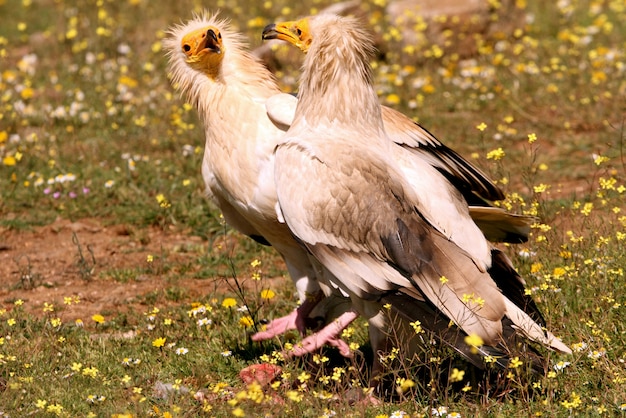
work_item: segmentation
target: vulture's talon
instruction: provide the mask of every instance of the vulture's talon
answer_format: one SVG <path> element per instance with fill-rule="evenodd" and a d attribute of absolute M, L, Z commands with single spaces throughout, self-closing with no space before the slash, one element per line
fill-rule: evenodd
<path fill-rule="evenodd" d="M 353 310 L 349 310 L 327 325 L 319 331 L 305 338 L 299 343 L 295 345 L 292 349 L 283 353 L 286 358 L 308 354 L 318 350 L 326 344 L 328 344 L 338 349 L 343 356 L 349 358 L 353 358 L 353 353 L 348 344 L 340 338 L 342 331 L 346 328 L 358 317 L 358 313 Z"/>
<path fill-rule="evenodd" d="M 296 309 L 289 314 L 283 317 L 272 320 L 266 327 L 264 331 L 257 332 L 251 337 L 253 341 L 261 341 L 282 335 L 291 330 L 298 329 L 302 334 L 304 330 L 299 327 L 300 320 L 298 310 Z"/>

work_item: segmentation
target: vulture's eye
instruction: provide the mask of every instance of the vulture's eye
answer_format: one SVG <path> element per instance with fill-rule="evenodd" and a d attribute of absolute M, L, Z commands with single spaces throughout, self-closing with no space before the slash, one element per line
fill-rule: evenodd
<path fill-rule="evenodd" d="M 302 30 L 300 28 L 296 28 L 296 32 L 298 36 L 301 36 L 302 34 Z"/>
<path fill-rule="evenodd" d="M 183 44 L 183 49 L 185 52 L 189 52 L 191 49 L 190 45 L 186 44 L 184 46 Z"/>

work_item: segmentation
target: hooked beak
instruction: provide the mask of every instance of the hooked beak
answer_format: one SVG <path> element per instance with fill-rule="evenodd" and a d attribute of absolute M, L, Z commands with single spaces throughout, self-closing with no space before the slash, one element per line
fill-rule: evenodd
<path fill-rule="evenodd" d="M 272 24 L 268 24 L 263 30 L 262 35 L 262 40 L 280 39 L 279 38 L 280 34 L 276 29 L 276 25 L 277 24 L 273 23 Z"/>
<path fill-rule="evenodd" d="M 264 29 L 262 35 L 262 39 L 265 40 L 277 39 L 285 41 L 299 48 L 304 52 L 306 52 L 310 46 L 312 39 L 308 30 L 308 22 L 304 19 L 297 21 L 289 21 L 269 24 Z"/>
<path fill-rule="evenodd" d="M 221 52 L 221 47 L 220 49 L 218 38 L 216 34 L 213 30 L 214 29 L 209 29 L 206 34 L 206 41 L 204 47 L 204 48 L 208 49 L 213 52 L 220 54 Z"/>

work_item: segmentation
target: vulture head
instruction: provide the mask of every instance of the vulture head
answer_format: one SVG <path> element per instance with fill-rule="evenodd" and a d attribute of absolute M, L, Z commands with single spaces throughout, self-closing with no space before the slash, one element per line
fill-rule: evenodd
<path fill-rule="evenodd" d="M 168 36 L 162 42 L 169 61 L 168 69 L 171 82 L 186 98 L 191 103 L 197 106 L 201 118 L 206 120 L 217 101 L 215 95 L 224 96 L 220 91 L 231 86 L 239 92 L 228 93 L 231 98 L 241 94 L 256 97 L 266 98 L 280 92 L 273 76 L 258 60 L 249 53 L 247 39 L 239 32 L 233 28 L 229 20 L 221 17 L 216 13 L 204 12 L 183 23 L 171 26 L 167 32 Z"/>
<path fill-rule="evenodd" d="M 207 26 L 192 31 L 184 35 L 181 40 L 180 47 L 181 51 L 186 57 L 186 62 L 193 68 L 206 73 L 214 78 L 220 66 L 224 55 L 224 47 L 221 33 L 219 29 L 213 26 Z"/>
<path fill-rule="evenodd" d="M 228 20 L 220 18 L 218 14 L 212 14 L 205 12 L 195 16 L 185 23 L 171 26 L 167 32 L 169 36 L 164 39 L 163 44 L 169 60 L 169 69 L 174 83 L 181 85 L 183 91 L 196 88 L 197 84 L 210 81 L 216 81 L 223 76 L 223 72 L 229 61 L 236 59 L 245 42 L 242 36 L 232 29 Z"/>
<path fill-rule="evenodd" d="M 375 51 L 372 36 L 365 28 L 364 22 L 357 18 L 336 15 L 329 13 L 314 15 L 295 21 L 277 22 L 264 27 L 263 40 L 280 39 L 291 43 L 307 54 L 302 67 L 300 83 L 298 108 L 307 109 L 296 113 L 294 123 L 306 113 L 306 118 L 311 125 L 320 124 L 325 120 L 343 120 L 354 125 L 369 120 L 376 120 L 375 115 L 380 119 L 380 106 L 373 84 L 373 74 L 369 62 Z M 368 127 L 382 130 L 382 124 L 371 122 Z M 345 106 L 345 96 L 350 96 L 354 106 Z"/>
<path fill-rule="evenodd" d="M 313 39 L 311 33 L 309 23 L 309 17 L 294 21 L 290 21 L 270 24 L 263 29 L 263 40 L 276 39 L 283 40 L 299 48 L 303 52 L 307 52 Z"/>

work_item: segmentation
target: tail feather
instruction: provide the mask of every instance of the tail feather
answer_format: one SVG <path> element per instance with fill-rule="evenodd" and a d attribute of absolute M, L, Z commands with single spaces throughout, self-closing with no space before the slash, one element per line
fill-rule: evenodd
<path fill-rule="evenodd" d="M 493 248 L 491 252 L 492 256 L 492 264 L 488 272 L 502 293 L 519 308 L 527 314 L 542 327 L 546 327 L 546 322 L 540 310 L 532 298 L 525 291 L 525 281 L 517 272 L 506 255 L 500 250 Z"/>
<path fill-rule="evenodd" d="M 511 214 L 500 208 L 487 206 L 481 206 L 469 205 L 469 213 L 473 220 L 489 241 L 494 242 L 522 243 L 528 241 L 528 237 L 530 232 L 530 225 L 535 221 L 534 217 L 523 215 Z"/>
<path fill-rule="evenodd" d="M 546 321 L 538 307 L 532 298 L 525 293 L 525 283 L 522 277 L 518 274 L 505 254 L 496 249 L 492 249 L 492 265 L 489 271 L 492 278 L 505 296 L 506 308 L 506 315 L 512 322 L 512 327 L 519 331 L 528 338 L 532 340 L 545 345 L 550 348 L 563 353 L 571 353 L 571 350 L 555 336 L 550 332 L 546 330 Z"/>
<path fill-rule="evenodd" d="M 555 336 L 537 323 L 527 314 L 507 298 L 507 310 L 506 315 L 513 323 L 513 327 L 521 332 L 526 337 L 534 341 L 542 344 L 552 349 L 563 353 L 570 354 L 572 353 L 571 349 L 568 347 Z"/>
<path fill-rule="evenodd" d="M 507 368 L 512 356 L 520 353 L 531 366 L 533 371 L 540 373 L 545 370 L 546 362 L 544 358 L 527 340 L 530 340 L 562 353 L 571 353 L 570 349 L 555 336 L 545 329 L 546 322 L 539 309 L 531 297 L 525 293 L 525 282 L 515 270 L 506 255 L 497 249 L 492 250 L 493 263 L 488 272 L 495 283 L 504 302 L 503 315 L 499 322 L 502 329 L 496 342 L 488 342 L 480 347 L 470 346 L 464 341 L 470 331 L 450 326 L 450 319 L 435 300 L 423 297 L 423 288 L 410 289 L 406 288 L 392 294 L 385 295 L 380 302 L 391 304 L 393 312 L 406 321 L 420 321 L 422 327 L 431 332 L 441 341 L 478 368 L 484 369 L 485 365 L 484 357 L 488 357 L 503 369 Z M 432 263 L 421 263 L 420 268 L 428 270 L 432 267 Z M 451 297 L 444 302 L 450 303 Z"/>
<path fill-rule="evenodd" d="M 552 339 L 541 334 L 541 338 L 535 334 L 530 336 L 509 318 L 505 316 L 502 321 L 503 334 L 499 343 L 494 346 L 489 345 L 475 346 L 469 345 L 465 339 L 468 335 L 456 326 L 450 326 L 450 320 L 430 303 L 426 301 L 419 301 L 408 295 L 401 293 L 397 293 L 384 296 L 380 302 L 390 304 L 392 314 L 396 315 L 402 320 L 410 322 L 419 321 L 422 328 L 428 333 L 451 349 L 480 370 L 484 370 L 488 361 L 499 368 L 507 369 L 513 356 L 522 356 L 525 362 L 530 365 L 532 371 L 536 373 L 543 373 L 546 368 L 546 359 L 529 343 L 528 339 L 545 344 L 551 348 L 566 353 L 570 352 L 566 346 L 549 333 Z"/>

